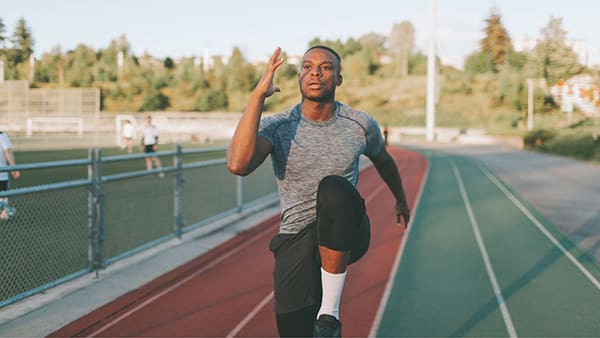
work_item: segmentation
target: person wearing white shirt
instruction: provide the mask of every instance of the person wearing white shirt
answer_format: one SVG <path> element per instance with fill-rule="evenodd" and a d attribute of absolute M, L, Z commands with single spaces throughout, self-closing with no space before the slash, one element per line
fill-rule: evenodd
<path fill-rule="evenodd" d="M 0 131 L 0 166 L 5 166 L 9 165 L 12 166 L 16 165 L 12 149 L 13 147 L 11 142 L 7 134 Z M 8 206 L 8 198 L 0 198 L 0 220 L 6 220 L 12 218 L 14 215 L 15 209 Z M 0 172 L 0 191 L 7 190 L 9 185 L 9 173 L 7 172 Z M 18 179 L 20 176 L 20 172 L 15 170 L 10 171 L 11 176 L 15 179 Z"/>
<path fill-rule="evenodd" d="M 159 137 L 158 128 L 152 124 L 152 117 L 149 115 L 146 117 L 147 123 L 143 131 L 142 144 L 144 148 L 144 152 L 147 154 L 155 153 L 158 148 L 158 135 Z M 146 167 L 148 171 L 152 170 L 153 163 L 157 170 L 161 168 L 161 164 L 160 159 L 156 156 L 149 156 L 145 158 L 146 163 Z M 159 176 L 163 177 L 164 173 L 160 172 Z"/>
<path fill-rule="evenodd" d="M 125 120 L 125 124 L 122 127 L 122 141 L 123 149 L 127 148 L 128 153 L 132 153 L 133 145 L 133 140 L 135 137 L 135 129 L 133 125 L 130 120 Z"/>

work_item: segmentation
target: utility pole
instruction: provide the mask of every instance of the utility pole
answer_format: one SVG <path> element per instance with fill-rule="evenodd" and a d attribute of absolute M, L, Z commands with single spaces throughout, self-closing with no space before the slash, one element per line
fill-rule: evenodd
<path fill-rule="evenodd" d="M 435 114 L 436 88 L 436 77 L 435 32 L 435 0 L 430 0 L 430 13 L 429 32 L 428 45 L 427 68 L 427 87 L 426 110 L 426 135 L 427 141 L 431 142 L 435 140 Z"/>

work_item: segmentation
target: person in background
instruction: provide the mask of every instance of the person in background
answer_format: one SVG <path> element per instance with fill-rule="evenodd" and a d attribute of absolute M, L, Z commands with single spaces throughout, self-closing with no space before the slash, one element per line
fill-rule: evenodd
<path fill-rule="evenodd" d="M 14 155 L 12 150 L 13 146 L 7 134 L 1 131 L 0 132 L 0 166 L 4 167 L 8 165 L 12 166 L 16 165 Z M 8 198 L 6 197 L 0 199 L 0 220 L 9 220 L 13 218 L 16 212 L 16 208 L 8 206 Z M 9 184 L 9 172 L 0 172 L 0 191 L 8 190 Z M 10 173 L 14 179 L 18 179 L 20 176 L 20 172 L 12 170 Z"/>
<path fill-rule="evenodd" d="M 378 123 L 370 116 L 335 100 L 335 89 L 342 84 L 341 59 L 337 52 L 325 45 L 310 47 L 303 56 L 298 74 L 301 102 L 286 112 L 261 118 L 265 99 L 280 90 L 273 83 L 276 69 L 282 64 L 281 49 L 277 48 L 269 60 L 264 74 L 251 94 L 248 104 L 237 126 L 227 153 L 227 168 L 234 174 L 244 176 L 252 172 L 270 155 L 280 194 L 281 208 L 281 226 L 278 234 L 272 238 L 269 248 L 275 256 L 274 279 L 275 314 L 279 335 L 283 337 L 341 337 L 341 323 L 339 315 L 339 305 L 348 265 L 354 263 L 366 253 L 370 240 L 370 226 L 363 199 L 356 188 L 359 171 L 359 158 L 363 153 L 372 161 L 377 171 L 395 197 L 396 223 L 408 225 L 410 214 L 400 176 L 395 161 L 387 151 Z"/>
<path fill-rule="evenodd" d="M 158 149 L 158 138 L 159 136 L 158 129 L 152 122 L 152 118 L 149 114 L 146 118 L 146 124 L 143 131 L 142 143 L 145 154 L 151 154 L 155 153 Z M 151 171 L 153 163 L 156 169 L 161 169 L 161 163 L 160 159 L 156 156 L 149 156 L 145 158 L 146 166 L 147 171 Z M 159 176 L 164 178 L 164 173 L 160 171 Z"/>
<path fill-rule="evenodd" d="M 130 120 L 125 120 L 125 124 L 122 127 L 122 145 L 123 149 L 127 149 L 128 153 L 131 154 L 133 150 L 133 140 L 135 137 L 135 129 L 133 125 Z"/>

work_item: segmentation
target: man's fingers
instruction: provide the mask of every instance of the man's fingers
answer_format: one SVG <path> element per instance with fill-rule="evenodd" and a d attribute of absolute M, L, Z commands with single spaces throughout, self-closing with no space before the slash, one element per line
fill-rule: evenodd
<path fill-rule="evenodd" d="M 281 48 L 277 46 L 273 53 L 270 59 L 270 63 L 273 64 L 278 60 L 281 53 Z"/>
<path fill-rule="evenodd" d="M 269 61 L 270 66 L 274 67 L 272 68 L 274 69 L 278 68 L 283 62 L 283 60 L 284 59 L 280 58 L 281 52 L 281 48 L 279 47 L 277 47 L 271 57 Z"/>

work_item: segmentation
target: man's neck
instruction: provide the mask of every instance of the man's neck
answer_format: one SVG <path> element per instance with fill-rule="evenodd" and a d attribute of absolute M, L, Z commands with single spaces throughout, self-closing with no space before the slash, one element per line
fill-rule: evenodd
<path fill-rule="evenodd" d="M 319 102 L 312 101 L 304 99 L 301 104 L 301 108 L 302 114 L 305 118 L 318 122 L 324 122 L 330 120 L 334 115 L 336 106 L 335 101 Z"/>

